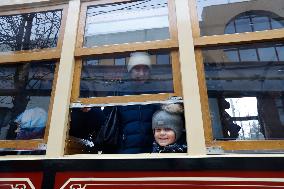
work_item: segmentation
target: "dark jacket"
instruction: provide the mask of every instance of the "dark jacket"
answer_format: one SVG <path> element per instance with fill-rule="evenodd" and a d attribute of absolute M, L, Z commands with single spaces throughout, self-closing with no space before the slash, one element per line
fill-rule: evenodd
<path fill-rule="evenodd" d="M 187 147 L 186 136 L 184 132 L 181 137 L 175 143 L 165 146 L 161 146 L 155 141 L 154 140 L 153 145 L 152 152 L 155 153 L 186 153 L 187 151 Z"/>
<path fill-rule="evenodd" d="M 159 106 L 154 104 L 150 104 L 148 105 L 136 105 L 120 106 L 118 110 L 119 114 L 120 133 L 120 137 L 118 153 L 130 154 L 137 153 L 150 153 L 152 150 L 153 137 L 152 126 L 152 117 L 155 111 L 159 109 Z"/>
<path fill-rule="evenodd" d="M 83 112 L 81 108 L 73 108 L 71 112 L 71 119 L 70 126 L 69 135 L 79 138 L 87 139 L 90 134 L 93 133 L 97 133 L 101 127 L 105 120 L 105 116 L 103 112 L 100 107 L 92 107 L 90 111 L 86 112 Z"/>
<path fill-rule="evenodd" d="M 151 152 L 156 153 L 186 153 L 187 151 L 187 146 L 184 144 L 182 144 L 176 143 L 165 146 L 161 146 L 155 142 L 153 144 L 153 151 Z"/>

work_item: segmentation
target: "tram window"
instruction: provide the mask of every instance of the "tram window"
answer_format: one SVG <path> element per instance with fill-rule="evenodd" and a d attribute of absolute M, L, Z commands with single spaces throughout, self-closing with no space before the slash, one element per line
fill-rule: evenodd
<path fill-rule="evenodd" d="M 284 27 L 283 20 L 283 15 L 281 11 L 278 11 L 283 8 L 283 4 L 281 1 L 273 0 L 269 1 L 269 6 L 264 7 L 262 1 L 246 0 L 222 1 L 224 0 L 196 0 L 197 5 L 198 19 L 202 36 L 221 35 L 225 33 L 229 34 L 247 32 L 254 32 L 259 31 L 279 29 Z"/>
<path fill-rule="evenodd" d="M 55 11 L 37 12 L 27 13 L 14 15 L 0 16 L 0 20 L 1 24 L 0 29 L 0 35 L 1 39 L 0 44 L 0 52 L 15 51 L 27 50 L 49 48 L 56 48 L 60 32 L 61 21 L 63 12 L 62 10 L 53 10 Z"/>
<path fill-rule="evenodd" d="M 69 134 L 69 142 L 67 146 L 67 150 L 69 154 L 84 153 L 128 154 L 143 153 L 182 153 L 186 153 L 186 141 L 184 124 L 183 105 L 175 103 L 177 104 L 143 104 L 127 105 L 100 107 L 82 108 L 71 108 L 71 118 Z M 101 144 L 97 137 L 101 137 L 100 130 L 109 118 L 110 115 L 115 109 L 117 117 L 114 128 L 116 133 L 109 129 L 107 134 L 114 138 L 108 138 L 105 135 L 105 142 Z"/>
<path fill-rule="evenodd" d="M 127 43 L 151 41 L 169 39 L 170 37 L 168 13 L 168 4 L 167 0 L 142 0 L 140 1 L 135 1 L 131 2 L 89 6 L 86 15 L 86 23 L 84 35 L 84 47 L 90 47 L 106 45 Z"/>
<path fill-rule="evenodd" d="M 69 138 L 66 148 L 65 154 L 86 153 L 96 153 L 100 150 L 88 149 L 82 145 L 82 138 L 85 143 L 90 132 L 99 133 L 101 127 L 109 116 L 109 112 L 114 109 L 118 109 L 118 120 L 119 140 L 109 148 L 105 146 L 101 153 L 133 154 L 138 153 L 151 153 L 154 136 L 152 128 L 152 116 L 161 106 L 155 102 L 166 102 L 173 97 L 181 97 L 182 93 L 177 34 L 175 18 L 175 6 L 173 1 L 163 0 L 140 0 L 128 2 L 109 1 L 106 5 L 104 1 L 95 1 L 82 3 L 81 19 L 85 21 L 79 25 L 77 42 L 75 70 L 72 89 Z M 83 107 L 93 107 L 91 108 L 75 108 L 78 103 Z M 142 127 L 136 126 L 146 124 Z M 102 110 L 101 105 L 105 106 Z"/>
<path fill-rule="evenodd" d="M 0 78 L 0 109 L 1 113 L 0 118 L 0 140 L 18 140 L 41 139 L 43 138 L 45 131 L 45 127 L 47 123 L 49 106 L 52 87 L 55 69 L 55 62 L 42 62 L 38 63 L 12 64 L 1 64 Z"/>
<path fill-rule="evenodd" d="M 95 58 L 89 58 L 84 60 L 82 66 L 80 84 L 80 98 L 98 97 L 115 96 L 132 95 L 147 94 L 170 93 L 174 93 L 173 82 L 172 65 L 169 53 L 157 53 L 135 52 L 129 54 L 111 55 Z M 159 57 L 162 55 L 166 55 L 169 59 L 164 59 L 164 63 Z M 117 64 L 119 59 L 120 62 L 125 62 L 125 64 Z M 135 69 L 136 65 L 140 65 L 139 70 Z"/>
<path fill-rule="evenodd" d="M 283 43 L 259 43 L 251 45 L 244 45 L 207 49 L 203 51 L 205 70 L 209 101 L 209 105 L 211 112 L 213 138 L 217 140 L 284 140 L 283 109 L 283 79 L 282 75 L 283 69 L 283 59 L 277 55 L 282 53 L 279 47 L 283 47 Z M 234 48 L 238 55 L 250 56 L 250 53 L 242 54 L 241 49 L 248 49 L 257 52 L 258 56 L 253 59 L 230 57 L 234 55 L 226 51 L 229 47 L 231 52 Z M 271 53 L 272 49 L 275 53 Z"/>

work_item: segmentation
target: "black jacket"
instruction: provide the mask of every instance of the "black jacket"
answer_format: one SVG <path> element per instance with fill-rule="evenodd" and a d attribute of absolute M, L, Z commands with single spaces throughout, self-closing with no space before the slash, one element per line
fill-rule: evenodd
<path fill-rule="evenodd" d="M 137 153 L 150 153 L 152 150 L 153 137 L 152 124 L 152 117 L 155 111 L 159 109 L 159 106 L 154 104 L 150 104 L 148 105 L 136 105 L 120 106 L 118 110 L 119 114 L 120 133 L 120 137 L 118 153 L 130 154 Z"/>

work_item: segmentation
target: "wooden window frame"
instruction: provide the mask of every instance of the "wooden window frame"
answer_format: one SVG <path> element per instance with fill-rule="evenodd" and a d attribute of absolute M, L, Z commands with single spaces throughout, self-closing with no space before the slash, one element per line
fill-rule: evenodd
<path fill-rule="evenodd" d="M 54 74 L 48 111 L 48 116 L 43 139 L 18 140 L 0 140 L 0 148 L 10 148 L 18 150 L 21 149 L 38 149 L 47 144 L 49 132 L 51 116 L 52 111 L 56 85 L 58 74 L 59 64 L 59 60 L 61 53 L 62 43 L 64 35 L 65 26 L 67 15 L 68 4 L 57 5 L 53 5 L 49 6 L 44 3 L 44 7 L 30 8 L 25 8 L 20 10 L 6 11 L 0 12 L 0 16 L 7 16 L 11 15 L 28 13 L 37 12 L 49 11 L 62 9 L 62 15 L 61 22 L 57 44 L 56 48 L 35 49 L 31 50 L 14 51 L 4 52 L 0 52 L 1 59 L 0 60 L 0 66 L 4 64 L 24 64 L 32 62 L 38 62 L 37 64 L 41 64 L 40 62 L 50 60 L 55 62 L 55 69 Z"/>
<path fill-rule="evenodd" d="M 124 2 L 131 2 L 131 0 L 103 0 L 101 1 L 85 2 L 81 5 L 79 25 L 78 28 L 77 40 L 76 44 L 75 57 L 79 57 L 98 54 L 115 53 L 123 52 L 148 50 L 161 49 L 178 48 L 177 28 L 176 23 L 175 5 L 173 0 L 168 0 L 169 18 L 169 25 L 170 39 L 160 40 L 154 41 L 138 42 L 128 43 L 116 44 L 106 45 L 95 47 L 91 47 L 89 48 L 83 47 L 84 36 L 85 24 L 87 10 L 89 6 L 93 6 L 105 4 L 112 4 Z"/>
<path fill-rule="evenodd" d="M 106 4 L 112 4 L 124 2 L 132 2 L 129 0 L 100 0 L 102 1 L 83 2 L 81 6 L 79 24 L 78 28 L 75 55 L 76 60 L 75 64 L 73 82 L 71 97 L 71 103 L 92 104 L 104 104 L 108 103 L 112 104 L 121 103 L 137 102 L 154 101 L 164 101 L 168 99 L 173 96 L 177 96 L 182 97 L 182 93 L 181 78 L 179 61 L 178 48 L 177 25 L 176 20 L 175 5 L 173 0 L 167 0 L 168 2 L 169 16 L 168 14 L 169 21 L 169 25 L 170 39 L 152 41 L 140 42 L 127 43 L 110 45 L 106 45 L 94 47 L 87 48 L 83 46 L 84 35 L 86 15 L 88 7 L 90 6 Z M 130 52 L 137 51 L 147 51 L 145 50 L 153 52 L 161 50 L 165 50 L 169 51 L 172 62 L 173 85 L 174 89 L 174 93 L 147 94 L 124 96 L 98 97 L 92 98 L 80 98 L 80 80 L 82 65 L 83 58 L 93 56 L 105 54 L 110 54 Z"/>
<path fill-rule="evenodd" d="M 201 105 L 204 131 L 206 147 L 220 147 L 224 150 L 254 150 L 284 150 L 284 140 L 257 140 L 235 141 L 236 140 L 222 141 L 214 140 L 213 136 L 208 97 L 207 92 L 207 88 L 205 76 L 204 66 L 202 53 L 202 49 L 206 47 L 218 47 L 226 45 L 226 46 L 240 44 L 250 44 L 260 42 L 283 41 L 284 37 L 284 29 L 277 29 L 261 31 L 231 34 L 218 35 L 206 36 L 200 36 L 200 29 L 199 25 L 197 9 L 196 10 L 197 0 L 189 0 L 190 10 L 195 51 L 196 63 L 198 74 L 198 78 L 201 101 Z"/>
<path fill-rule="evenodd" d="M 67 10 L 68 6 L 66 5 L 54 5 L 54 6 L 31 8 L 20 10 L 14 10 L 12 11 L 0 12 L 1 17 L 2 16 L 6 16 L 11 15 L 28 13 L 37 12 L 43 12 L 62 9 L 62 13 L 61 26 L 59 32 L 59 34 L 56 48 L 34 49 L 30 50 L 12 51 L 4 52 L 0 52 L 1 59 L 0 60 L 0 64 L 3 63 L 10 63 L 28 61 L 37 61 L 42 60 L 59 59 L 60 57 L 61 51 L 64 34 L 66 20 L 67 14 Z"/>

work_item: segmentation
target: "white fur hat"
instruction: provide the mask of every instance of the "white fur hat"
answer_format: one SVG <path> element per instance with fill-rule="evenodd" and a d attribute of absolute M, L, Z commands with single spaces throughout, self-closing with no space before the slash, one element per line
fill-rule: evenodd
<path fill-rule="evenodd" d="M 131 53 L 129 61 L 127 67 L 128 72 L 130 72 L 130 70 L 134 67 L 138 65 L 145 65 L 149 67 L 150 69 L 151 67 L 151 62 L 150 55 L 148 53 L 144 52 L 133 52 L 135 53 Z"/>

